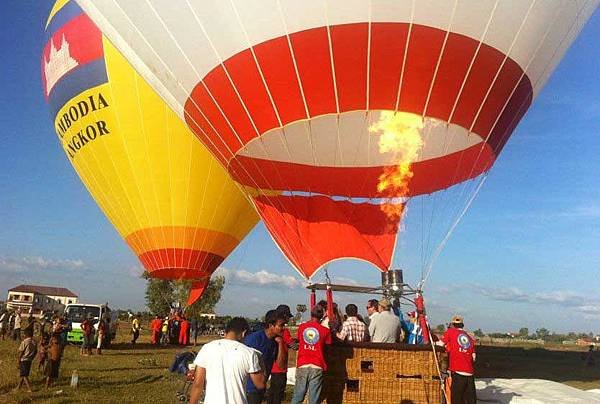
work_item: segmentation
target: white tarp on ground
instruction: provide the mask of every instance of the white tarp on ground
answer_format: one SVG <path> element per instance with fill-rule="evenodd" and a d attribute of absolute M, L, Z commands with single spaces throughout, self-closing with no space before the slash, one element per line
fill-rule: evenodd
<path fill-rule="evenodd" d="M 476 383 L 478 403 L 483 404 L 489 403 L 506 404 L 563 404 L 567 403 L 571 404 L 591 404 L 596 403 L 600 404 L 600 389 L 586 391 L 575 388 L 556 382 L 538 379 L 477 379 Z M 295 368 L 288 368 L 287 379 L 287 385 L 294 385 L 295 381 Z"/>
<path fill-rule="evenodd" d="M 550 403 L 555 404 L 574 403 L 587 404 L 600 403 L 600 394 L 592 391 L 584 391 L 556 382 L 538 379 L 477 379 L 476 383 L 478 403 L 498 403 L 502 404 L 506 403 L 517 404 L 541 404 Z"/>

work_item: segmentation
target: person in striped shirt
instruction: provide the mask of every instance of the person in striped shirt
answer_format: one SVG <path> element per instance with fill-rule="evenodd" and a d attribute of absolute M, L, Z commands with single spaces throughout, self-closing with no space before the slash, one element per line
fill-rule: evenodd
<path fill-rule="evenodd" d="M 352 304 L 348 304 L 345 309 L 347 317 L 347 319 L 343 322 L 341 330 L 337 333 L 337 337 L 342 341 L 361 342 L 367 340 L 367 333 L 368 335 L 366 324 L 358 319 L 358 309 L 356 305 Z"/>

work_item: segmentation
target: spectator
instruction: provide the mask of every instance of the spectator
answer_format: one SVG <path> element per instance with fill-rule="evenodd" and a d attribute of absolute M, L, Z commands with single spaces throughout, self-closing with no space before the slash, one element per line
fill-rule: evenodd
<path fill-rule="evenodd" d="M 437 344 L 445 347 L 448 354 L 449 364 L 448 368 L 450 373 L 451 385 L 450 389 L 451 393 L 451 404 L 474 404 L 477 402 L 474 378 L 474 368 L 473 364 L 476 359 L 475 346 L 475 341 L 469 334 L 464 331 L 464 322 L 462 317 L 457 315 L 452 318 L 451 325 Z"/>
<path fill-rule="evenodd" d="M 291 336 L 289 329 L 285 327 L 282 334 L 282 342 L 278 347 L 281 352 L 281 364 L 276 361 L 273 364 L 271 372 L 270 385 L 267 395 L 267 404 L 280 404 L 284 398 L 287 381 L 288 355 L 288 349 L 295 346 L 297 350 L 297 346 Z M 285 305 L 280 305 L 276 308 L 276 312 L 281 315 L 286 319 L 286 324 L 293 316 L 289 306 Z"/>
<path fill-rule="evenodd" d="M 320 300 L 317 304 L 317 306 L 321 307 L 323 311 L 323 316 L 321 320 L 321 325 L 327 328 L 329 328 L 330 319 L 329 318 L 327 310 L 327 301 L 325 300 Z"/>
<path fill-rule="evenodd" d="M 3 311 L 3 312 L 0 316 L 0 336 L 2 340 L 5 340 L 6 333 L 8 332 L 9 315 L 7 311 Z"/>
<path fill-rule="evenodd" d="M 163 321 L 161 320 L 159 315 L 156 315 L 154 319 L 152 320 L 151 325 L 152 336 L 151 341 L 152 344 L 157 344 L 160 342 L 161 338 L 161 332 Z"/>
<path fill-rule="evenodd" d="M 37 353 L 37 349 L 36 344 L 32 337 L 33 335 L 33 327 L 25 329 L 25 339 L 21 343 L 18 349 L 18 366 L 20 370 L 20 380 L 16 390 L 18 390 L 25 384 L 29 392 L 32 392 L 29 377 L 32 363 Z"/>
<path fill-rule="evenodd" d="M 139 314 L 133 317 L 131 330 L 132 338 L 131 343 L 134 348 L 135 346 L 136 342 L 139 337 L 141 327 L 140 325 Z"/>
<path fill-rule="evenodd" d="M 179 339 L 179 344 L 182 345 L 186 346 L 189 342 L 189 324 L 190 324 L 184 316 L 182 316 L 180 323 L 180 329 L 179 336 L 178 341 Z"/>
<path fill-rule="evenodd" d="M 169 318 L 167 317 L 166 316 L 162 324 L 161 333 L 161 344 L 166 346 L 169 342 Z"/>
<path fill-rule="evenodd" d="M 341 331 L 337 333 L 337 337 L 342 341 L 359 342 L 366 341 L 367 333 L 367 328 L 365 324 L 357 318 L 358 314 L 358 310 L 357 306 L 353 304 L 348 304 L 345 309 L 347 317 L 343 324 L 342 323 Z"/>
<path fill-rule="evenodd" d="M 299 350 L 297 355 L 296 374 L 296 381 L 292 400 L 292 404 L 302 404 L 308 391 L 309 397 L 308 404 L 314 404 L 319 403 L 319 397 L 321 392 L 323 381 L 323 372 L 327 370 L 327 367 L 323 352 L 325 344 L 331 344 L 332 340 L 330 330 L 320 324 L 324 315 L 323 308 L 318 305 L 311 310 L 311 320 L 300 325 L 298 329 Z"/>
<path fill-rule="evenodd" d="M 64 348 L 64 345 L 62 341 L 62 333 L 66 327 L 60 317 L 56 313 L 53 317 L 53 325 L 49 343 L 48 346 L 48 363 L 45 368 L 46 380 L 46 387 L 49 388 L 54 380 L 58 378 L 61 361 Z"/>
<path fill-rule="evenodd" d="M 288 318 L 275 310 L 271 310 L 266 313 L 264 328 L 248 335 L 244 340 L 244 344 L 259 351 L 262 355 L 263 367 L 265 371 L 265 380 L 268 380 L 272 367 L 276 360 L 280 369 L 283 364 L 283 357 L 284 349 L 280 347 L 283 343 L 282 334 Z M 253 384 L 252 380 L 248 380 L 247 385 L 247 399 L 249 404 L 260 404 L 265 396 L 265 390 L 258 387 Z"/>
<path fill-rule="evenodd" d="M 12 334 L 12 339 L 15 341 L 20 341 L 21 339 L 21 324 L 22 318 L 20 312 L 20 310 L 17 310 L 14 314 L 14 315 L 13 319 L 14 323 Z"/>
<path fill-rule="evenodd" d="M 83 333 L 83 341 L 82 345 L 81 354 L 87 356 L 92 355 L 94 328 L 92 322 L 92 317 L 91 313 L 88 313 L 87 317 L 81 324 L 81 329 Z"/>
<path fill-rule="evenodd" d="M 38 371 L 43 371 L 45 367 L 47 362 L 48 350 L 50 335 L 46 333 L 43 333 L 40 340 L 38 352 Z"/>
<path fill-rule="evenodd" d="M 264 390 L 266 383 L 265 374 L 260 365 L 260 354 L 254 349 L 248 347 L 241 343 L 249 329 L 249 325 L 245 319 L 236 316 L 226 325 L 224 338 L 207 343 L 201 349 L 194 361 L 196 366 L 195 377 L 190 396 L 190 403 L 196 404 L 201 397 L 201 393 L 205 390 L 204 404 L 248 404 L 245 392 L 245 386 L 249 380 L 259 390 Z"/>
<path fill-rule="evenodd" d="M 191 320 L 190 324 L 191 330 L 191 338 L 192 336 L 194 341 L 193 344 L 195 347 L 197 344 L 197 339 L 199 332 L 199 322 L 197 318 L 194 316 Z"/>
<path fill-rule="evenodd" d="M 379 314 L 378 301 L 375 299 L 369 299 L 367 303 L 366 310 L 367 308 L 367 314 L 368 318 L 367 319 L 367 325 L 371 325 L 370 324 L 374 317 L 375 317 Z"/>
<path fill-rule="evenodd" d="M 402 340 L 402 333 L 400 321 L 398 317 L 391 313 L 391 305 L 389 300 L 384 298 L 378 302 L 379 314 L 371 317 L 371 321 L 368 330 L 372 342 L 387 343 L 394 343 Z"/>
<path fill-rule="evenodd" d="M 104 340 L 106 333 L 106 323 L 103 317 L 98 321 L 98 326 L 96 330 L 97 342 L 96 348 L 96 352 L 97 356 L 102 354 L 102 349 L 104 344 Z"/>

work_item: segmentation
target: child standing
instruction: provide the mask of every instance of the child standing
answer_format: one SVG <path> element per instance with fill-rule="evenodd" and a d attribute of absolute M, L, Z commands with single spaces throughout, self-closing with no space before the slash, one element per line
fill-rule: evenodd
<path fill-rule="evenodd" d="M 16 390 L 19 390 L 23 384 L 25 384 L 29 392 L 32 392 L 31 386 L 29 380 L 29 376 L 33 359 L 34 359 L 37 353 L 37 349 L 35 341 L 32 338 L 32 328 L 30 328 L 25 331 L 25 339 L 21 343 L 18 349 L 18 365 L 20 372 L 20 380 Z"/>
<path fill-rule="evenodd" d="M 43 333 L 40 342 L 39 346 L 38 361 L 38 371 L 42 370 L 43 371 L 45 367 L 47 360 L 47 356 L 49 340 L 49 336 L 47 333 Z"/>

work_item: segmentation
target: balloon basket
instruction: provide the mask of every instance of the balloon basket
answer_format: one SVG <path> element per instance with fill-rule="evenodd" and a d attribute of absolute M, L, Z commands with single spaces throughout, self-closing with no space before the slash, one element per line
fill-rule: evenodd
<path fill-rule="evenodd" d="M 442 403 L 442 393 L 436 358 L 440 367 L 445 360 L 446 355 L 442 347 L 437 347 L 435 356 L 431 345 L 419 345 L 371 343 L 346 343 L 335 344 L 327 348 L 328 370 L 324 376 L 322 399 L 329 403 L 353 403 L 372 404 L 409 402 L 415 404 Z"/>

